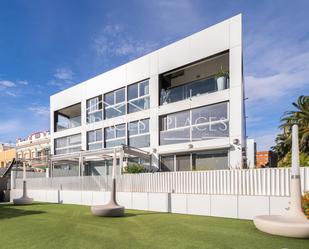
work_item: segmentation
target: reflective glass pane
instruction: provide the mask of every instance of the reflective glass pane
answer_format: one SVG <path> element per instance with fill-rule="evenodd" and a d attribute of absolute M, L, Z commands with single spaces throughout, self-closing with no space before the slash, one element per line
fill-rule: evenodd
<path fill-rule="evenodd" d="M 100 129 L 96 130 L 96 141 L 102 141 L 103 139 L 102 135 L 102 131 L 103 130 Z"/>
<path fill-rule="evenodd" d="M 106 119 L 115 117 L 119 116 L 124 115 L 126 110 L 125 109 L 125 104 L 120 104 L 118 105 L 114 105 L 116 106 L 109 107 L 105 109 L 105 117 Z"/>
<path fill-rule="evenodd" d="M 106 141 L 107 139 L 111 139 L 115 138 L 115 136 L 114 127 L 107 127 L 109 128 L 105 128 L 105 137 Z"/>
<path fill-rule="evenodd" d="M 200 107 L 202 108 L 197 108 L 192 110 L 192 124 L 198 124 L 207 122 L 220 120 L 223 119 L 227 119 L 228 115 L 227 114 L 227 102 L 223 102 L 223 103 L 216 104 L 208 106 Z"/>
<path fill-rule="evenodd" d="M 173 155 L 171 156 L 161 156 L 161 171 L 174 171 L 174 157 Z"/>
<path fill-rule="evenodd" d="M 183 129 L 174 130 L 168 131 L 161 131 L 160 134 L 160 144 L 163 145 L 188 142 L 190 141 L 190 128 L 185 128 Z"/>
<path fill-rule="evenodd" d="M 125 139 L 118 139 L 116 140 L 106 141 L 105 144 L 106 148 L 109 148 L 122 145 L 123 144 L 125 144 Z"/>
<path fill-rule="evenodd" d="M 138 134 L 138 121 L 134 122 L 130 122 L 128 126 L 128 128 L 129 136 Z"/>
<path fill-rule="evenodd" d="M 150 105 L 150 98 L 148 97 L 144 97 L 146 98 L 143 98 L 131 101 L 128 104 L 128 112 L 131 113 L 139 111 L 146 109 L 149 109 Z"/>
<path fill-rule="evenodd" d="M 120 124 L 122 125 L 118 125 L 115 127 L 116 131 L 116 135 L 117 139 L 119 137 L 125 137 L 126 135 L 126 128 L 125 124 Z"/>
<path fill-rule="evenodd" d="M 190 154 L 186 154 L 188 155 L 176 155 L 176 171 L 191 171 L 191 168 L 190 163 L 191 159 Z"/>
<path fill-rule="evenodd" d="M 100 109 L 99 111 L 89 114 L 87 114 L 87 123 L 92 123 L 97 122 L 102 120 L 102 112 Z"/>
<path fill-rule="evenodd" d="M 125 88 L 123 88 L 116 91 L 116 96 L 115 103 L 120 103 L 125 101 Z"/>
<path fill-rule="evenodd" d="M 88 150 L 92 150 L 101 149 L 102 147 L 102 143 L 96 143 L 92 144 L 89 144 L 88 146 Z"/>
<path fill-rule="evenodd" d="M 75 135 L 73 135 L 68 137 L 69 139 L 69 145 L 72 145 L 81 144 L 81 135 L 79 134 Z"/>
<path fill-rule="evenodd" d="M 190 112 L 188 111 L 184 111 L 182 112 L 176 113 L 167 115 L 167 125 L 168 129 L 176 128 L 180 127 L 189 126 L 190 124 Z"/>
<path fill-rule="evenodd" d="M 143 96 L 149 94 L 149 82 L 148 80 L 143 82 L 142 82 L 139 84 L 140 88 L 140 96 Z"/>
<path fill-rule="evenodd" d="M 229 135 L 229 124 L 226 120 L 226 122 L 222 122 L 214 124 L 201 125 L 194 127 L 192 127 L 192 140 L 195 141 L 203 140 L 212 139 L 223 137 L 228 137 Z"/>
<path fill-rule="evenodd" d="M 137 148 L 148 147 L 150 146 L 150 135 L 140 135 L 142 136 L 138 136 L 130 137 L 129 140 L 129 145 Z"/>
<path fill-rule="evenodd" d="M 205 170 L 224 169 L 228 169 L 228 155 L 227 151 L 208 151 L 210 152 L 205 152 L 195 153 L 191 156 L 193 156 L 193 170 Z"/>
<path fill-rule="evenodd" d="M 112 93 L 108 93 L 104 95 L 104 100 L 106 104 L 106 106 L 113 105 L 115 103 L 114 100 L 114 92 L 110 92 Z"/>
<path fill-rule="evenodd" d="M 139 132 L 140 134 L 144 133 L 148 133 L 149 131 L 149 119 L 143 119 L 145 120 L 140 120 L 139 123 Z"/>
<path fill-rule="evenodd" d="M 87 137 L 87 139 L 88 143 L 95 142 L 95 131 L 91 131 L 87 132 L 88 139 Z"/>
<path fill-rule="evenodd" d="M 130 100 L 138 97 L 138 84 L 135 84 L 128 86 L 128 100 Z"/>

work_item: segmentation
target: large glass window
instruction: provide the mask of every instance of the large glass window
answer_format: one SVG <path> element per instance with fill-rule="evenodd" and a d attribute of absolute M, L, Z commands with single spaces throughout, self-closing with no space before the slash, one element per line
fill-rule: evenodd
<path fill-rule="evenodd" d="M 104 107 L 105 119 L 107 119 L 119 116 L 126 114 L 125 94 L 125 88 L 122 88 L 106 94 L 104 94 Z"/>
<path fill-rule="evenodd" d="M 174 155 L 170 155 L 168 156 L 161 156 L 161 171 L 174 171 Z"/>
<path fill-rule="evenodd" d="M 193 171 L 213 170 L 228 169 L 228 150 L 212 150 L 208 151 L 194 152 L 189 154 L 185 154 L 165 155 L 160 157 L 161 171 L 188 171 L 195 170 Z"/>
<path fill-rule="evenodd" d="M 88 150 L 92 150 L 99 149 L 103 148 L 103 142 L 102 129 L 99 129 L 95 130 L 87 132 L 87 144 Z"/>
<path fill-rule="evenodd" d="M 55 132 L 80 126 L 81 124 L 81 104 L 79 103 L 74 105 L 73 105 L 59 110 L 54 112 L 54 130 Z"/>
<path fill-rule="evenodd" d="M 229 134 L 228 103 L 226 102 L 216 104 L 193 109 L 188 111 L 184 111 L 176 113 L 165 115 L 160 117 L 160 145 L 180 143 L 224 137 L 227 137 Z"/>
<path fill-rule="evenodd" d="M 185 154 L 187 155 L 176 155 L 176 171 L 190 171 L 191 169 L 191 155 L 189 154 Z"/>
<path fill-rule="evenodd" d="M 145 147 L 149 147 L 150 145 L 149 123 L 149 119 L 144 119 L 142 120 L 131 122 L 128 124 L 128 132 L 129 144 L 130 146 L 140 148 Z"/>
<path fill-rule="evenodd" d="M 87 100 L 86 108 L 87 116 L 87 123 L 91 123 L 101 121 L 102 119 L 102 97 L 101 95 L 94 98 Z"/>
<path fill-rule="evenodd" d="M 75 134 L 77 135 L 73 135 L 59 138 L 55 139 L 55 154 L 65 154 L 75 152 L 77 152 L 81 150 L 81 134 Z"/>
<path fill-rule="evenodd" d="M 119 124 L 121 125 L 117 125 L 110 127 L 108 127 L 104 129 L 105 133 L 105 147 L 108 148 L 109 148 L 122 145 L 122 144 L 126 144 L 126 125 L 124 124 Z"/>
<path fill-rule="evenodd" d="M 210 151 L 206 152 L 192 153 L 193 162 L 192 164 L 193 170 L 203 170 L 224 169 L 228 169 L 228 155 L 227 151 Z"/>
<path fill-rule="evenodd" d="M 162 145 L 178 143 L 189 142 L 190 140 L 190 112 L 188 111 L 184 111 L 182 112 L 181 112 L 170 114 L 160 117 L 160 144 Z"/>
<path fill-rule="evenodd" d="M 159 77 L 160 85 L 160 104 L 162 105 L 198 96 L 202 94 L 223 90 L 229 88 L 229 53 L 227 52 L 206 59 L 173 71 L 161 74 Z"/>
<path fill-rule="evenodd" d="M 146 109 L 149 109 L 150 105 L 149 88 L 149 81 L 147 80 L 145 81 L 136 83 L 128 86 L 128 113 L 131 113 Z"/>

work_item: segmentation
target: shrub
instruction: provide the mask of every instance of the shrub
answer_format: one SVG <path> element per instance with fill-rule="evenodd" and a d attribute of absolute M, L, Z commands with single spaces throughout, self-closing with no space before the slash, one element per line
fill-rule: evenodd
<path fill-rule="evenodd" d="M 132 163 L 125 167 L 125 172 L 123 173 L 129 173 L 133 174 L 138 173 L 144 173 L 145 171 L 145 169 L 143 165 L 135 163 Z"/>
<path fill-rule="evenodd" d="M 304 212 L 308 219 L 309 219 L 309 192 L 306 192 L 303 197 L 302 200 L 302 204 Z"/>

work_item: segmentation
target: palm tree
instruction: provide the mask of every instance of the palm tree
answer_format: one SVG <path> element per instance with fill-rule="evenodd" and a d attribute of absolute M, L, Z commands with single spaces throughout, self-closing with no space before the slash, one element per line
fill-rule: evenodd
<path fill-rule="evenodd" d="M 297 124 L 299 127 L 299 131 L 300 151 L 306 154 L 309 154 L 309 96 L 300 96 L 296 102 L 291 104 L 297 109 L 293 111 L 288 111 L 284 113 L 284 115 L 281 119 L 281 124 L 279 127 L 283 130 L 282 134 L 277 135 L 276 141 L 276 145 L 272 148 L 278 155 L 279 160 L 284 158 L 291 149 L 291 131 L 293 124 Z"/>

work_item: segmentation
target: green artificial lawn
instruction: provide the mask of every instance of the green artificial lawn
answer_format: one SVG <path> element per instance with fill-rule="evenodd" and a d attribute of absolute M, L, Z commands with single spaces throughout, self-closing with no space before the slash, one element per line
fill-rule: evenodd
<path fill-rule="evenodd" d="M 285 248 L 293 249 L 309 248 L 309 240 L 287 238 L 268 235 L 256 230 L 252 221 L 188 215 L 126 210 L 126 216 L 121 218 L 106 218 L 91 216 L 90 207 L 74 205 L 36 203 L 28 206 L 14 206 L 10 204 L 0 204 L 0 248 L 28 249 L 29 248 L 52 249 L 61 248 L 83 249 L 104 248 L 122 249 L 131 248 L 169 248 L 238 248 L 280 249 Z"/>

